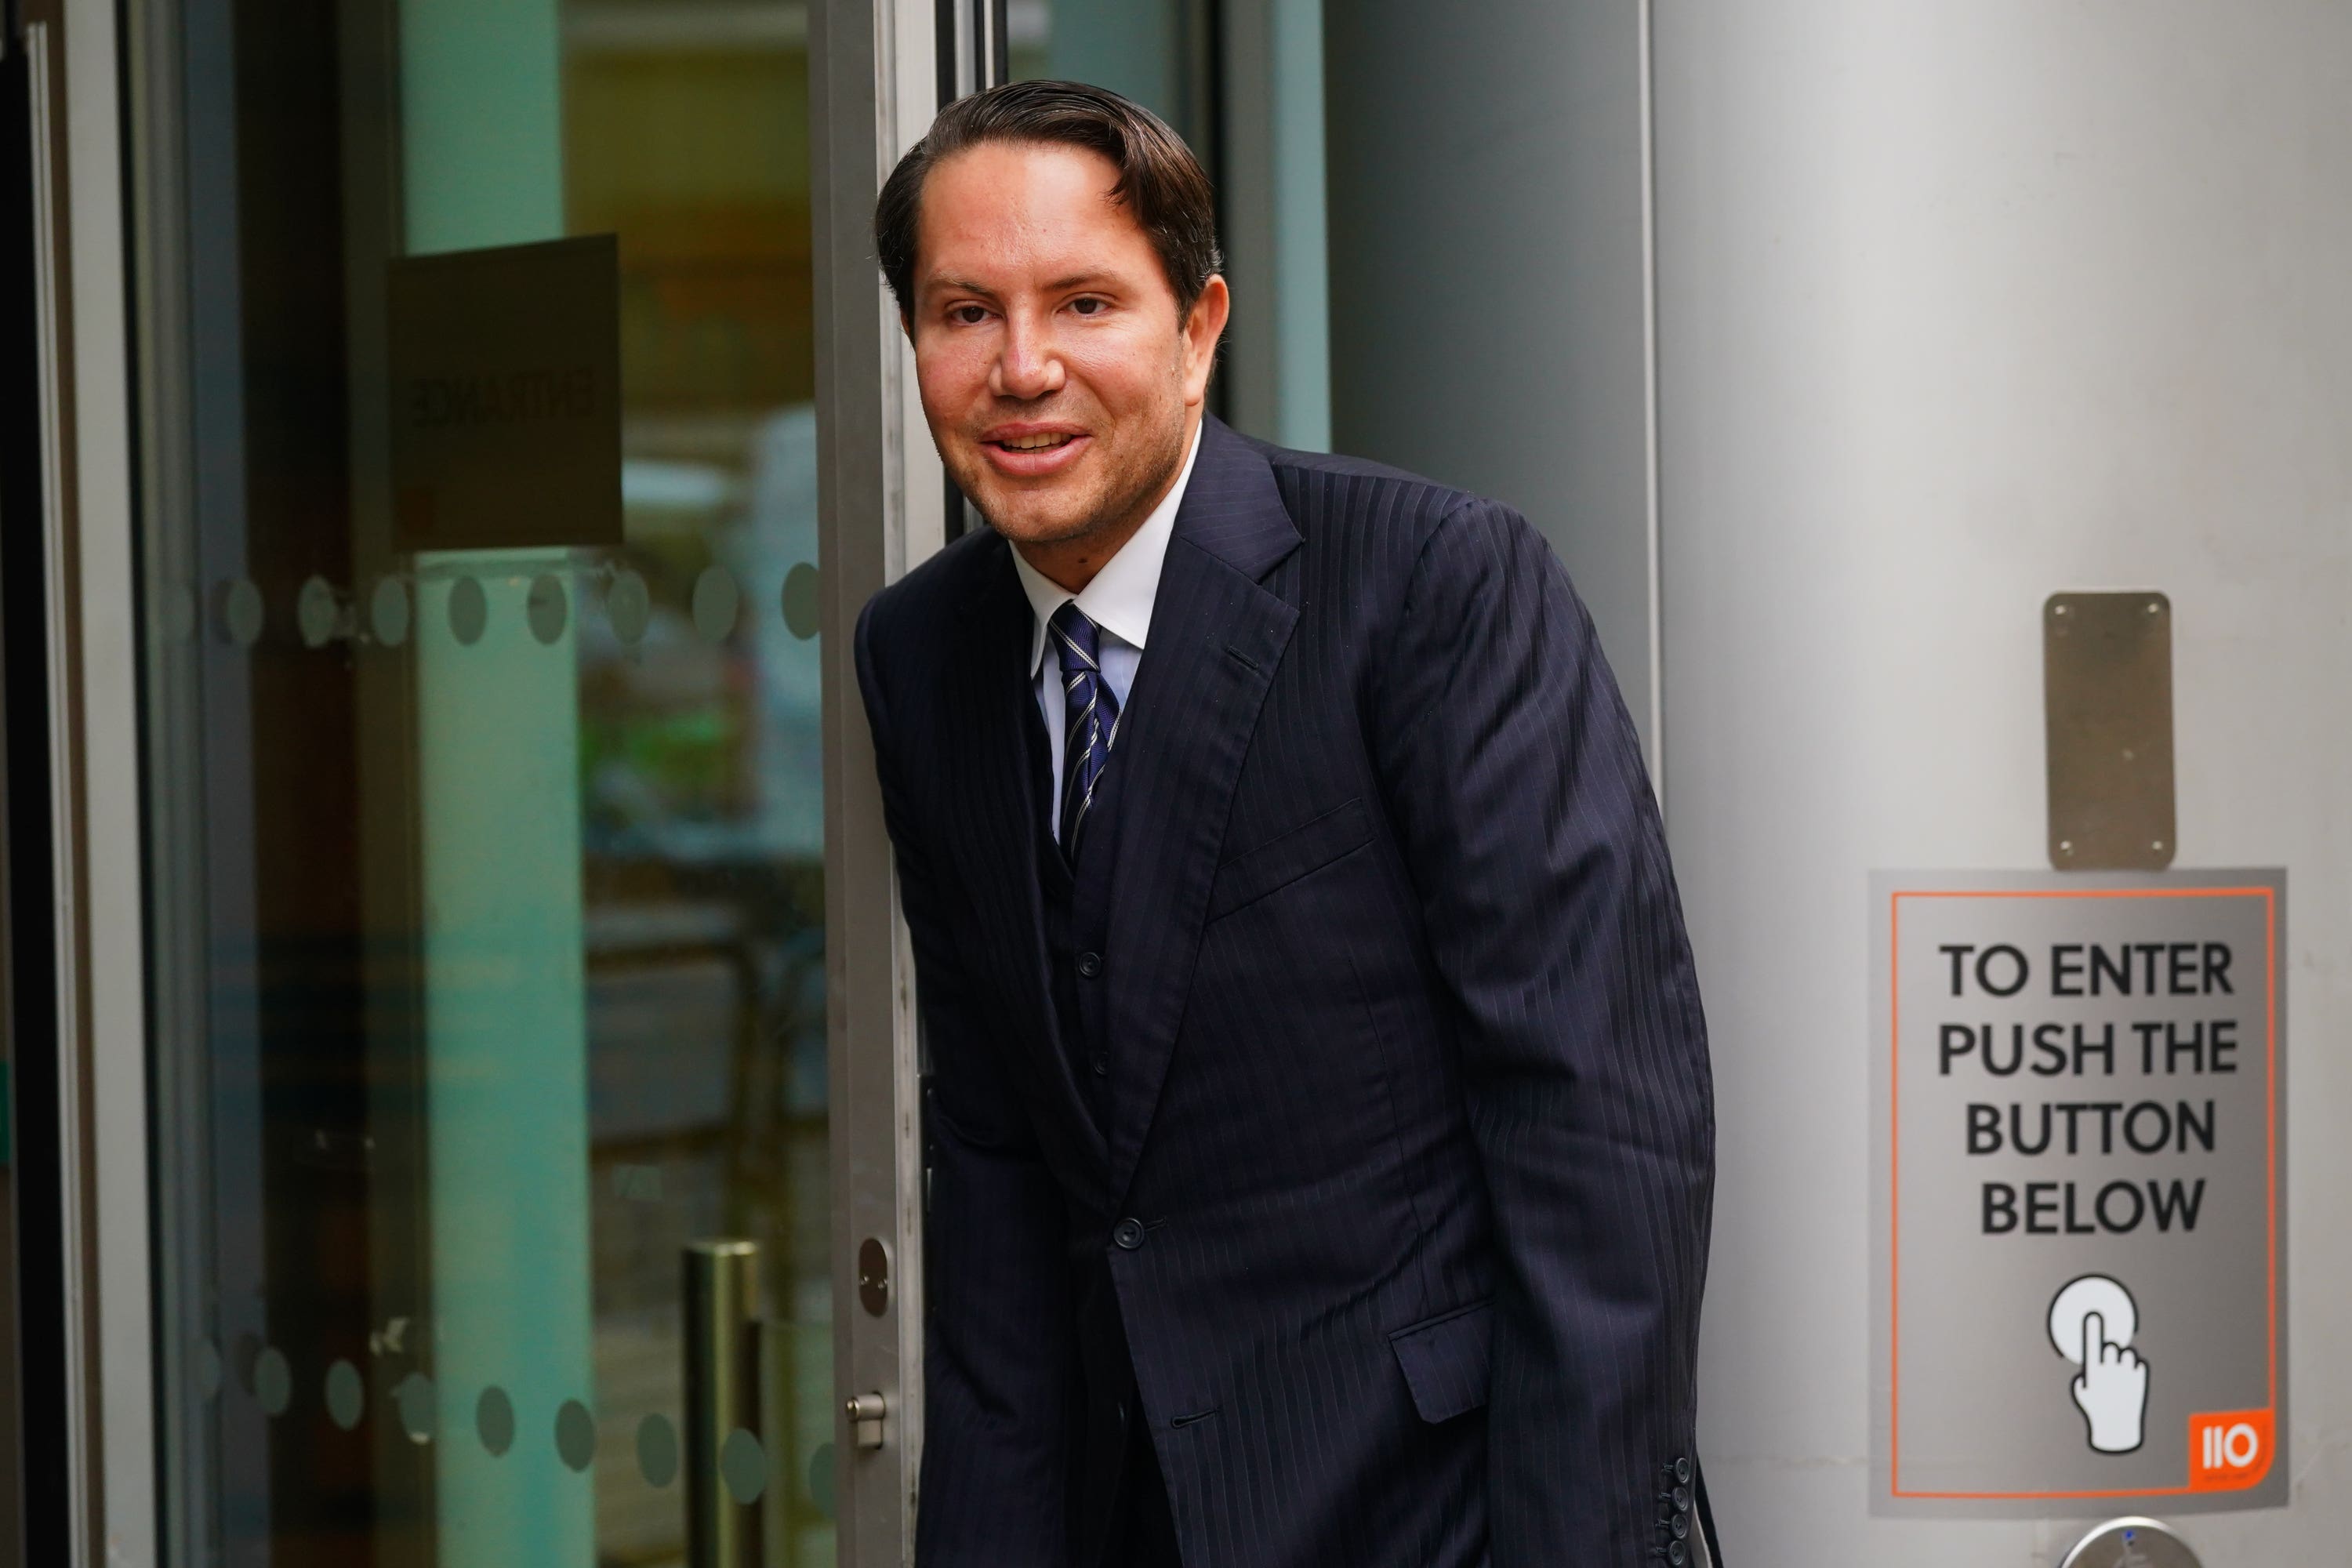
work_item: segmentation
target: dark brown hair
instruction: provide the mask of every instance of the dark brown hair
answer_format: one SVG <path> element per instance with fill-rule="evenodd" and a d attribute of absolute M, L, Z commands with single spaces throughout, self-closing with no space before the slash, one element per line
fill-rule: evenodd
<path fill-rule="evenodd" d="M 1193 153 L 1172 130 L 1147 109 L 1103 88 L 1065 81 L 1033 80 L 1008 83 L 956 100 L 942 110 L 926 134 L 902 157 L 882 187 L 875 215 L 875 237 L 881 268 L 903 314 L 911 319 L 921 193 L 931 168 L 958 153 L 988 142 L 1028 142 L 1073 146 L 1103 155 L 1119 171 L 1110 196 L 1127 207 L 1150 239 L 1184 316 L 1223 265 L 1217 243 L 1213 188 Z"/>

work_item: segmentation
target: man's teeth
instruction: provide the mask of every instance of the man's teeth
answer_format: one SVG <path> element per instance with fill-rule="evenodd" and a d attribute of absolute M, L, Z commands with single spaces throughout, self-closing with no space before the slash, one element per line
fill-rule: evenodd
<path fill-rule="evenodd" d="M 1073 437 L 1067 433 L 1055 433 L 1007 438 L 998 443 L 1008 451 L 1032 451 L 1055 447 L 1067 443 Z"/>

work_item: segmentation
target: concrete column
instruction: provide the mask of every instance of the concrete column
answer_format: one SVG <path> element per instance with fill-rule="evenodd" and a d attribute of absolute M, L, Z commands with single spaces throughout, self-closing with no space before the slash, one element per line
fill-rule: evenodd
<path fill-rule="evenodd" d="M 2352 1237 L 2352 1072 L 2336 1043 L 2352 1021 L 2348 738 L 2352 482 L 2352 216 L 2342 174 L 2352 163 L 2352 11 L 2296 0 L 2213 6 L 2187 0 L 1680 0 L 1658 6 L 1657 88 L 1664 634 L 1673 838 L 1716 1044 L 1722 1167 L 1703 1366 L 1702 1442 L 1730 1561 L 1745 1568 L 1888 1562 L 1918 1568 L 2054 1563 L 2079 1524 L 1869 1519 L 1869 1158 L 1866 876 L 1871 868 L 2019 868 L 2045 865 L 2040 605 L 2056 588 L 2158 588 L 2172 595 L 2179 866 L 2288 868 L 2291 1275 L 2287 1283 L 2295 1500 L 2289 1510 L 2184 1520 L 2209 1564 L 2335 1560 L 2352 1523 L 2347 1286 Z"/>

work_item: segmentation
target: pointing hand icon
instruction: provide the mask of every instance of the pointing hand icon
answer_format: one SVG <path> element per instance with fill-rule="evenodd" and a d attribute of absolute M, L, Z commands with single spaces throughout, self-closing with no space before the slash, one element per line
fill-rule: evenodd
<path fill-rule="evenodd" d="M 2149 1369 L 2135 1351 L 2108 1338 L 2105 1316 L 2094 1310 L 2082 1318 L 2081 1370 L 2072 1383 L 2073 1398 L 2087 1422 L 2089 1445 L 2101 1453 L 2128 1453 L 2141 1447 Z"/>

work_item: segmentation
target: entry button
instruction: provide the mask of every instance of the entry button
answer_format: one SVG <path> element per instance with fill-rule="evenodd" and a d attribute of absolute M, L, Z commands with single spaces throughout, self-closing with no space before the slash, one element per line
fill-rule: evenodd
<path fill-rule="evenodd" d="M 1113 1240 L 1121 1249 L 1133 1250 L 1142 1247 L 1146 1237 L 1145 1228 L 1139 1221 L 1131 1216 L 1118 1222 L 1113 1232 Z"/>
<path fill-rule="evenodd" d="M 1083 978 L 1093 979 L 1101 975 L 1104 965 L 1103 958 L 1098 952 L 1087 952 L 1080 954 L 1076 962 L 1077 972 Z"/>

